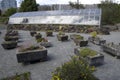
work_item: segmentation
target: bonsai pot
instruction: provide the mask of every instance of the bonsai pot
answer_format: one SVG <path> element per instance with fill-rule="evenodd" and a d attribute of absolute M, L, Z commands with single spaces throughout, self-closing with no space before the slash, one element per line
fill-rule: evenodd
<path fill-rule="evenodd" d="M 90 66 L 98 66 L 104 63 L 104 55 L 102 55 L 102 54 L 98 52 L 94 54 L 94 55 L 90 53 L 90 52 L 89 50 L 86 56 L 84 56 L 82 55 L 84 54 L 79 51 L 83 48 L 78 47 L 74 49 L 74 53 L 81 58 L 85 59 L 88 63 Z M 86 53 L 85 52 L 85 54 L 86 54 Z"/>
<path fill-rule="evenodd" d="M 53 32 L 51 31 L 47 31 L 46 34 L 46 36 L 53 36 Z"/>
<path fill-rule="evenodd" d="M 68 35 L 57 35 L 58 40 L 61 41 L 67 41 L 68 39 Z"/>
<path fill-rule="evenodd" d="M 47 49 L 45 47 L 41 46 L 42 48 L 39 47 L 38 49 L 25 50 L 26 49 L 28 48 L 24 48 L 24 50 L 26 51 L 22 51 L 18 50 L 17 55 L 16 54 L 18 63 L 28 63 L 34 61 L 40 60 L 41 61 L 45 61 L 47 58 Z M 23 50 L 22 48 L 21 50 Z"/>
<path fill-rule="evenodd" d="M 17 47 L 17 42 L 13 41 L 6 41 L 1 44 L 2 45 L 4 49 L 12 49 Z"/>
<path fill-rule="evenodd" d="M 36 34 L 38 33 L 35 31 L 31 31 L 30 34 L 32 37 Z"/>

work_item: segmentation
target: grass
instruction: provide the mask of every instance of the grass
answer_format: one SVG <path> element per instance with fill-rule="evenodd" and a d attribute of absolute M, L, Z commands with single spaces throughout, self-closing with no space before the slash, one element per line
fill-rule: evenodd
<path fill-rule="evenodd" d="M 80 50 L 80 54 L 82 57 L 93 56 L 97 55 L 97 52 L 88 48 L 83 48 Z"/>

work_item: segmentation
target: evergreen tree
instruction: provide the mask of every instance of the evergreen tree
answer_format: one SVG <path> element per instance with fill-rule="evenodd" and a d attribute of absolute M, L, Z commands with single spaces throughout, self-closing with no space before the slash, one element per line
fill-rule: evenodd
<path fill-rule="evenodd" d="M 36 2 L 36 0 L 23 0 L 25 1 L 21 1 L 23 2 L 21 3 L 19 11 L 22 12 L 37 11 L 38 10 L 38 6 Z"/>

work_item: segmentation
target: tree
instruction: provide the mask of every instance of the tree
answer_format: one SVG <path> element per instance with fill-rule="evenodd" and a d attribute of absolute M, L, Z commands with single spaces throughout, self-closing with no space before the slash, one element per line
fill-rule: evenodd
<path fill-rule="evenodd" d="M 74 2 L 69 2 L 69 4 L 72 8 L 79 9 L 83 9 L 85 7 L 83 5 L 78 3 L 79 2 L 72 3 Z"/>
<path fill-rule="evenodd" d="M 25 12 L 36 11 L 38 10 L 38 3 L 37 5 L 36 0 L 23 0 L 25 1 L 21 1 L 23 2 L 21 3 L 19 11 L 21 12 Z"/>
<path fill-rule="evenodd" d="M 120 5 L 116 3 L 111 0 L 104 0 L 106 1 L 102 1 L 101 4 L 98 4 L 98 7 L 102 9 L 102 20 L 101 20 L 103 25 L 108 24 L 113 24 L 120 23 Z"/>
<path fill-rule="evenodd" d="M 17 12 L 17 9 L 15 8 L 10 8 L 6 11 L 5 12 L 3 15 L 7 17 L 8 17 Z"/>

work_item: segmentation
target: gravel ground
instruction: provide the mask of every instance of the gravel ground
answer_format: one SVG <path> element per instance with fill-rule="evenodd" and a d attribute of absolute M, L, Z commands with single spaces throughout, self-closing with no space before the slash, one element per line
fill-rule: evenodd
<path fill-rule="evenodd" d="M 16 56 L 16 52 L 17 48 L 16 49 L 8 50 L 4 50 L 1 45 L 0 48 L 0 79 L 6 77 L 14 75 L 17 73 L 22 73 L 28 71 L 32 72 L 31 73 L 31 76 L 32 80 L 50 80 L 51 78 L 51 72 L 54 71 L 55 68 L 68 60 L 69 60 L 71 55 L 74 55 L 74 48 L 76 47 L 73 41 L 70 40 L 65 42 L 61 42 L 57 40 L 56 35 L 57 33 L 54 32 L 54 37 L 46 37 L 52 42 L 53 46 L 54 47 L 47 48 L 48 52 L 48 61 L 44 62 L 39 62 L 35 64 L 24 65 L 20 63 L 17 62 Z M 105 57 L 105 61 L 104 65 L 97 67 L 97 70 L 93 74 L 101 80 L 120 80 L 120 61 L 114 57 L 110 56 L 110 55 L 103 52 L 102 51 L 99 46 L 89 43 L 89 47 L 97 51 L 100 51 Z M 30 36 L 29 31 L 19 31 L 19 33 L 20 37 L 18 46 L 21 46 L 23 44 L 28 44 L 26 45 L 32 44 L 36 44 L 35 38 Z M 103 35 L 99 37 L 106 39 L 109 43 L 110 42 L 120 43 L 120 32 L 111 32 L 111 35 Z M 2 34 L 0 36 L 0 44 L 2 43 L 4 35 L 5 35 L 5 30 L 2 30 Z M 80 34 L 82 35 L 87 39 L 89 35 L 87 34 Z M 41 32 L 45 38 L 45 32 Z M 69 35 L 73 33 L 67 33 Z"/>

